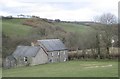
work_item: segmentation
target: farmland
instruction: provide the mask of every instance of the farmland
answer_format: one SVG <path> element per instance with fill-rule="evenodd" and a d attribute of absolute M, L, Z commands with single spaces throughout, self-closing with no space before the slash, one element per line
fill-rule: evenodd
<path fill-rule="evenodd" d="M 61 63 L 55 63 L 40 65 L 28 67 L 24 67 L 20 68 L 9 69 L 3 70 L 3 77 L 118 77 L 118 64 L 117 60 L 89 60 L 87 61 L 83 60 L 79 61 L 80 60 L 76 61 L 69 61 Z"/>
<path fill-rule="evenodd" d="M 96 31 L 91 27 L 79 24 L 71 23 L 56 23 L 55 22 L 56 26 L 60 26 L 67 31 L 72 32 L 76 32 L 83 33 L 87 32 Z"/>
<path fill-rule="evenodd" d="M 3 33 L 4 31 L 6 35 L 11 36 L 24 36 L 30 34 L 30 33 L 33 28 L 27 25 L 23 25 L 22 23 L 27 19 L 10 19 L 6 20 L 8 19 L 4 19 L 2 20 L 2 24 L 3 28 L 2 26 Z M 59 26 L 66 30 L 66 31 L 73 32 L 78 32 L 83 33 L 93 31 L 95 30 L 91 27 L 89 27 L 84 25 L 69 23 L 54 23 L 53 25 L 48 23 L 43 21 L 39 21 L 41 24 L 41 26 L 44 26 L 45 24 L 46 23 L 46 25 Z"/>
<path fill-rule="evenodd" d="M 6 35 L 9 36 L 24 36 L 29 34 L 30 32 L 31 27 L 24 25 L 20 24 L 22 23 L 23 20 L 24 22 L 24 19 L 13 19 L 9 20 L 3 20 L 2 23 L 3 28 L 2 26 L 3 33 L 4 31 Z"/>

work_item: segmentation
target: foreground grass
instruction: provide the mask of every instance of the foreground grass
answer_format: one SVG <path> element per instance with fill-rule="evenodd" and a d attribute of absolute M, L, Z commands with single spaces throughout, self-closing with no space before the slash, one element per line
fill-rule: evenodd
<path fill-rule="evenodd" d="M 116 61 L 112 61 L 106 60 L 108 61 L 104 60 L 106 61 L 69 61 L 61 63 L 46 64 L 42 65 L 34 66 L 30 67 L 26 67 L 11 69 L 3 70 L 3 77 L 118 77 L 118 62 Z"/>

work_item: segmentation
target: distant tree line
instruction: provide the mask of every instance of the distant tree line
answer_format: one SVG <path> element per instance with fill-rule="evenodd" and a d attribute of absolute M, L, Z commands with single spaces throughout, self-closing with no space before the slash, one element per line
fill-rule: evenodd
<path fill-rule="evenodd" d="M 0 16 L 0 18 L 5 19 L 13 19 L 13 16 Z"/>

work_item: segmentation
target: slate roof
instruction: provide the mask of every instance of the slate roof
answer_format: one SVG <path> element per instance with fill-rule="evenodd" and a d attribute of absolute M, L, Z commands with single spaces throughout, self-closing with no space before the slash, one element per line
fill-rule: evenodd
<path fill-rule="evenodd" d="M 8 59 L 12 61 L 12 60 L 16 60 L 15 59 L 12 55 L 7 56 Z"/>
<path fill-rule="evenodd" d="M 36 56 L 36 55 L 40 49 L 40 47 L 34 46 L 36 47 L 30 46 L 18 46 L 17 48 L 12 55 L 15 57 L 20 56 L 24 57 L 22 56 L 27 57 L 32 57 Z"/>
<path fill-rule="evenodd" d="M 46 39 L 44 40 L 37 40 L 38 44 L 43 46 L 47 51 L 52 51 L 65 50 L 67 49 L 60 39 Z"/>

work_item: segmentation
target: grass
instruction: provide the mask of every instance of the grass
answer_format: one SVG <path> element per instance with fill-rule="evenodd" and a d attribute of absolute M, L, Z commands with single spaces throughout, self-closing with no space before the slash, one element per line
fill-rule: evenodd
<path fill-rule="evenodd" d="M 2 68 L 0 68 L 0 79 L 2 76 Z"/>
<path fill-rule="evenodd" d="M 27 25 L 22 25 L 22 21 L 23 23 L 24 19 L 9 19 L 7 20 L 3 19 L 2 22 L 2 29 L 5 34 L 9 36 L 24 36 L 30 34 L 30 32 L 32 28 L 33 27 L 25 26 Z"/>
<path fill-rule="evenodd" d="M 29 34 L 30 34 L 32 27 L 25 25 L 21 24 L 27 19 L 3 19 L 2 22 L 2 31 L 7 35 L 11 37 L 14 36 L 25 36 Z M 91 27 L 79 24 L 69 23 L 54 23 L 53 26 L 56 25 L 54 26 L 59 26 L 63 28 L 65 30 L 69 32 L 79 32 L 81 34 L 85 34 L 85 33 L 89 34 L 90 32 L 94 32 L 95 30 Z M 40 20 L 41 25 L 47 24 L 46 27 L 48 25 L 49 27 L 49 23 L 41 21 Z"/>
<path fill-rule="evenodd" d="M 61 27 L 67 31 L 72 32 L 76 32 L 83 33 L 88 32 L 86 33 L 90 32 L 95 31 L 94 29 L 88 26 L 78 24 L 70 23 L 56 23 L 56 25 Z"/>
<path fill-rule="evenodd" d="M 25 67 L 19 68 L 9 69 L 3 70 L 3 77 L 118 77 L 118 63 L 117 61 L 103 60 L 99 61 L 101 60 L 96 61 L 94 60 L 91 60 L 87 61 L 69 61 L 61 63 L 56 63 L 48 64 L 33 66 L 29 67 Z"/>

